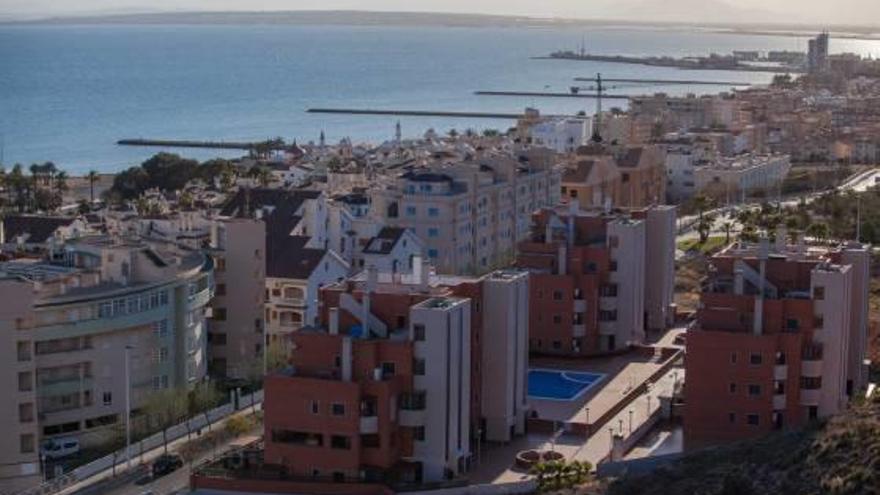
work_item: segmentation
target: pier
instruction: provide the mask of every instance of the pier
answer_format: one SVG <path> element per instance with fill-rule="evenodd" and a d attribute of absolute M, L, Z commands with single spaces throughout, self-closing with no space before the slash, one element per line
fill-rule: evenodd
<path fill-rule="evenodd" d="M 722 81 L 688 80 L 664 79 L 646 79 L 624 78 L 603 78 L 603 82 L 626 83 L 663 84 L 678 85 L 707 85 L 730 86 L 751 86 L 751 83 L 744 82 Z M 583 82 L 594 82 L 596 78 L 581 77 L 577 77 L 573 80 Z"/>
<path fill-rule="evenodd" d="M 524 117 L 522 113 L 469 112 L 463 111 L 442 111 L 420 110 L 356 109 L 338 108 L 308 108 L 307 113 L 339 114 L 358 115 L 379 115 L 402 116 L 433 117 L 472 118 L 495 119 L 511 119 L 515 120 Z"/>
<path fill-rule="evenodd" d="M 193 148 L 218 149 L 243 150 L 252 150 L 260 147 L 264 147 L 271 150 L 280 150 L 285 149 L 287 145 L 282 142 L 273 141 L 255 142 L 237 142 L 215 141 L 182 140 L 149 139 L 137 138 L 135 139 L 122 139 L 117 141 L 118 145 L 129 146 L 162 147 Z"/>
<path fill-rule="evenodd" d="M 494 96 L 513 96 L 536 97 L 561 98 L 591 98 L 596 99 L 600 97 L 597 93 L 589 93 L 571 92 L 567 93 L 563 92 L 536 92 L 514 91 L 475 91 L 475 95 Z M 601 96 L 602 99 L 630 99 L 629 95 L 610 94 L 604 93 Z"/>

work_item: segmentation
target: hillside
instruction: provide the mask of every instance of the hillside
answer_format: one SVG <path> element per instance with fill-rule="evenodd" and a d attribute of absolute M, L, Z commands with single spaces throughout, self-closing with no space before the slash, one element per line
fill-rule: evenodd
<path fill-rule="evenodd" d="M 880 493 L 880 401 L 876 400 L 870 403 L 855 406 L 849 411 L 827 422 L 802 432 L 776 434 L 758 441 L 743 443 L 691 455 L 672 465 L 645 476 L 626 478 L 612 482 L 605 493 L 609 495 L 738 495 L 815 494 L 848 495 Z"/>

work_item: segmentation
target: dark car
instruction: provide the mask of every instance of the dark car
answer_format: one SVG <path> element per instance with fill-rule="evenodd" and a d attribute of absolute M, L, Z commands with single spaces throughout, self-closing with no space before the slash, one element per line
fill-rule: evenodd
<path fill-rule="evenodd" d="M 182 467 L 183 465 L 183 460 L 179 455 L 173 454 L 163 454 L 154 461 L 152 465 L 152 473 L 154 477 L 158 477 L 166 475 Z"/>

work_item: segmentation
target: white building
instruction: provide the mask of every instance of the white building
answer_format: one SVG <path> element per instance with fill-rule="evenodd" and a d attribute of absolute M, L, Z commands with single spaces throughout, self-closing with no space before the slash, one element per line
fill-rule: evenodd
<path fill-rule="evenodd" d="M 707 166 L 699 167 L 695 172 L 695 182 L 697 190 L 706 192 L 724 197 L 729 201 L 743 198 L 747 195 L 762 191 L 774 196 L 791 168 L 790 156 L 781 154 L 759 155 L 752 154 L 729 158 L 723 157 Z"/>
<path fill-rule="evenodd" d="M 533 145 L 547 147 L 559 153 L 573 153 L 577 148 L 586 144 L 592 135 L 592 119 L 588 117 L 578 117 L 576 118 L 549 118 L 531 126 L 529 133 Z"/>

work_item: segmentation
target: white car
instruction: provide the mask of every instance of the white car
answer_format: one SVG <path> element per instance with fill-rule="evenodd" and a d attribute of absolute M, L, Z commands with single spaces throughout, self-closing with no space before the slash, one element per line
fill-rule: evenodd
<path fill-rule="evenodd" d="M 44 457 L 48 459 L 56 459 L 68 456 L 79 452 L 80 446 L 78 439 L 74 438 L 58 438 L 46 441 L 41 448 L 41 452 Z"/>

